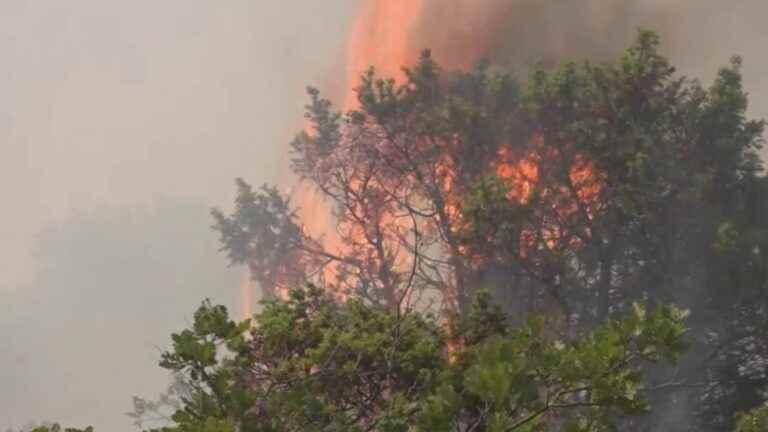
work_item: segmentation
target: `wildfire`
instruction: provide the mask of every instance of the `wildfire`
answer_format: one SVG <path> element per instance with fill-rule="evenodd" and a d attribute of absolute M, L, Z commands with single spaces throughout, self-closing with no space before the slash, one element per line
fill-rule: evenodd
<path fill-rule="evenodd" d="M 511 151 L 506 147 L 502 147 L 499 152 L 496 164 L 496 172 L 499 177 L 506 180 L 510 188 L 508 196 L 511 200 L 517 201 L 524 204 L 528 202 L 534 187 L 539 178 L 539 167 L 536 159 L 536 155 L 531 153 L 519 159 L 514 158 Z"/>
<path fill-rule="evenodd" d="M 335 230 L 329 229 L 333 224 L 330 205 L 324 201 L 322 195 L 317 191 L 308 183 L 303 182 L 298 184 L 292 193 L 292 201 L 298 203 L 298 214 L 300 219 L 307 234 L 313 238 L 318 239 L 322 239 L 323 246 L 331 250 L 335 250 L 341 247 L 341 240 Z"/>
<path fill-rule="evenodd" d="M 249 272 L 247 270 L 243 275 L 240 286 L 241 308 L 240 315 L 242 320 L 250 319 L 253 313 L 252 310 L 253 298 L 252 300 L 253 286 L 253 282 Z"/>
<path fill-rule="evenodd" d="M 369 67 L 374 66 L 381 77 L 393 77 L 401 82 L 404 76 L 401 68 L 417 59 L 418 52 L 411 40 L 411 30 L 415 27 L 423 8 L 424 0 L 366 0 L 362 4 L 352 27 L 347 48 L 347 82 L 344 109 L 354 109 L 358 103 L 356 89 L 360 83 L 360 77 Z M 312 238 L 321 239 L 321 246 L 331 253 L 341 256 L 346 254 L 350 249 L 341 236 L 361 238 L 365 235 L 357 229 L 348 227 L 335 228 L 337 224 L 331 214 L 331 205 L 323 201 L 321 194 L 306 184 L 300 184 L 295 190 L 293 199 L 298 205 L 299 209 L 298 213 L 306 231 Z M 323 275 L 326 280 L 333 280 L 338 271 L 335 265 L 326 265 Z M 386 212 L 379 216 L 383 225 L 398 223 Z"/>
<path fill-rule="evenodd" d="M 391 77 L 401 84 L 404 79 L 403 66 L 414 64 L 421 50 L 428 47 L 422 45 L 425 32 L 420 28 L 426 21 L 426 5 L 431 6 L 429 13 L 435 12 L 439 3 L 426 0 L 362 0 L 358 14 L 351 27 L 346 57 L 346 87 L 343 108 L 349 110 L 357 107 L 357 92 L 362 74 L 373 65 L 379 77 Z M 556 248 L 569 233 L 561 228 L 563 221 L 584 208 L 591 220 L 601 188 L 593 163 L 581 157 L 576 157 L 571 163 L 568 177 L 572 186 L 569 191 L 560 186 L 547 191 L 546 164 L 555 155 L 546 151 L 542 136 L 536 135 L 530 151 L 520 153 L 511 151 L 509 145 L 503 145 L 490 167 L 501 178 L 506 180 L 509 187 L 508 199 L 524 205 L 530 203 L 534 192 L 544 190 L 553 205 L 552 214 L 537 231 L 528 229 L 521 232 L 520 245 L 521 255 L 541 238 L 551 248 Z M 293 190 L 292 201 L 298 206 L 298 215 L 308 236 L 317 240 L 323 250 L 338 257 L 351 256 L 370 262 L 372 269 L 382 265 L 375 257 L 366 256 L 366 228 L 343 223 L 333 218 L 331 204 L 325 201 L 317 190 L 307 183 L 301 183 Z M 476 34 L 474 30 L 483 28 L 483 34 L 500 25 L 501 18 L 493 15 L 488 7 L 473 7 L 474 1 L 459 2 L 470 15 L 461 17 L 466 28 L 460 46 L 451 46 L 439 60 L 444 67 L 468 69 L 485 53 L 489 44 L 486 36 Z M 449 229 L 459 229 L 461 191 L 456 191 L 455 167 L 447 158 L 438 162 L 436 173 L 442 189 L 446 214 L 452 225 Z M 394 214 L 392 209 L 385 207 L 375 209 L 362 206 L 355 215 L 383 228 L 394 238 L 401 236 L 409 230 L 408 221 Z M 333 281 L 340 272 L 337 263 L 325 266 L 322 276 L 326 281 Z M 408 267 L 407 258 L 396 255 L 393 259 L 395 269 Z M 243 290 L 243 304 L 250 304 L 250 290 Z M 448 286 L 445 295 L 449 302 L 455 297 Z M 453 31 L 449 28 L 440 31 Z"/>
<path fill-rule="evenodd" d="M 360 12 L 354 23 L 348 44 L 347 63 L 347 78 L 348 82 L 345 107 L 349 109 L 355 107 L 357 103 L 355 89 L 359 84 L 359 76 L 373 65 L 382 76 L 393 77 L 399 81 L 403 79 L 402 67 L 415 61 L 419 51 L 412 42 L 412 32 L 418 21 L 424 6 L 424 0 L 368 0 L 363 2 Z"/>
<path fill-rule="evenodd" d="M 587 211 L 591 219 L 594 216 L 592 207 L 597 203 L 599 194 L 601 190 L 601 185 L 593 163 L 581 156 L 577 156 L 571 166 L 569 175 L 570 180 L 574 187 L 577 195 L 580 201 L 588 206 Z"/>
<path fill-rule="evenodd" d="M 578 248 L 583 244 L 583 237 L 574 234 L 569 227 L 573 225 L 570 221 L 575 217 L 584 217 L 588 220 L 592 220 L 599 204 L 599 197 L 602 187 L 600 177 L 593 163 L 579 154 L 574 155 L 571 160 L 565 162 L 567 168 L 567 180 L 542 184 L 540 171 L 543 163 L 562 162 L 563 155 L 554 148 L 546 146 L 543 137 L 537 133 L 533 140 L 533 150 L 521 157 L 515 157 L 511 151 L 504 147 L 500 150 L 496 166 L 496 174 L 506 181 L 509 191 L 507 196 L 511 201 L 529 204 L 534 188 L 538 188 L 538 194 L 545 202 L 544 208 L 549 210 L 538 215 L 540 225 L 536 229 L 526 228 L 521 231 L 519 242 L 519 253 L 524 259 L 541 240 L 551 251 L 563 247 Z M 587 237 L 591 235 L 588 229 L 582 234 Z"/>

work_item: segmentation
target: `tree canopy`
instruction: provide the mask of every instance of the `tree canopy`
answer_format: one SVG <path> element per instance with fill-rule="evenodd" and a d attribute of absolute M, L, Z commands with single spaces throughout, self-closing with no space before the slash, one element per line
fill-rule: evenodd
<path fill-rule="evenodd" d="M 485 63 L 470 72 L 443 71 L 427 50 L 416 65 L 405 69 L 405 82 L 377 77 L 370 69 L 357 90 L 359 106 L 342 114 L 315 89 L 309 89 L 308 126 L 292 143 L 294 172 L 333 207 L 333 221 L 324 238 L 313 235 L 296 213 L 297 204 L 266 185 L 259 193 L 239 179 L 240 192 L 234 214 L 213 211 L 224 248 L 235 262 L 247 263 L 266 294 L 275 295 L 306 279 L 343 299 L 350 296 L 402 312 L 429 309 L 448 317 L 467 315 L 475 291 L 485 288 L 519 326 L 530 316 L 545 314 L 548 325 L 573 335 L 630 312 L 638 301 L 653 310 L 658 304 L 675 303 L 691 311 L 691 352 L 676 369 L 658 368 L 652 380 L 666 381 L 673 373 L 681 388 L 653 399 L 660 410 L 699 412 L 703 427 L 728 431 L 736 412 L 759 406 L 764 385 L 764 352 L 757 328 L 765 328 L 767 258 L 768 184 L 757 152 L 763 142 L 764 122 L 747 119 L 747 96 L 741 85 L 741 59 L 735 56 L 708 87 L 680 75 L 659 51 L 660 39 L 651 31 L 640 31 L 634 43 L 615 61 L 600 64 L 571 62 L 552 69 L 535 66 L 525 80 Z M 654 428 L 683 427 L 664 413 Z"/>
<path fill-rule="evenodd" d="M 341 304 L 317 287 L 291 291 L 289 299 L 268 301 L 253 323 L 231 321 L 225 308 L 205 303 L 196 311 L 193 327 L 173 335 L 173 349 L 163 354 L 162 366 L 184 377 L 190 389 L 182 407 L 171 416 L 175 426 L 158 429 L 165 432 L 208 431 L 510 431 L 537 430 L 550 423 L 575 431 L 602 431 L 622 416 L 641 414 L 647 407 L 641 365 L 665 360 L 674 361 L 684 347 L 683 310 L 662 306 L 649 313 L 639 304 L 625 320 L 611 321 L 573 340 L 552 335 L 542 319 L 534 318 L 521 327 L 513 327 L 504 313 L 482 294 L 454 332 L 445 332 L 435 316 L 412 311 L 404 315 L 354 299 Z"/>

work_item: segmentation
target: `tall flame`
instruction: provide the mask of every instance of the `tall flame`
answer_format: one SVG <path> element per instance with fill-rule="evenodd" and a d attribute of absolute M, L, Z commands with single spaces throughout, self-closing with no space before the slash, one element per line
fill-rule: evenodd
<path fill-rule="evenodd" d="M 348 110 L 357 108 L 357 89 L 361 83 L 361 76 L 373 65 L 379 77 L 393 78 L 400 84 L 405 78 L 402 67 L 416 63 L 423 44 L 437 44 L 440 49 L 438 61 L 447 68 L 467 69 L 490 49 L 489 36 L 509 18 L 511 3 L 503 9 L 504 13 L 495 13 L 490 1 L 462 0 L 456 2 L 454 9 L 445 9 L 439 1 L 421 0 L 361 0 L 360 8 L 351 28 L 346 56 L 346 91 L 342 108 Z M 331 213 L 331 204 L 324 201 L 321 194 L 308 184 L 298 184 L 291 199 L 297 204 L 299 216 L 308 235 L 322 241 L 322 247 L 333 254 L 344 255 L 347 247 L 341 236 L 356 236 L 355 232 L 341 233 Z M 493 167 L 499 177 L 507 180 L 510 185 L 509 199 L 526 204 L 539 181 L 541 159 L 535 154 L 515 154 L 504 145 Z M 577 191 L 577 199 L 584 204 L 593 204 L 601 190 L 592 165 L 585 159 L 577 159 L 571 168 L 570 177 Z M 435 14 L 450 14 L 449 21 L 459 26 L 447 26 L 439 31 L 423 31 L 424 23 Z M 453 167 L 447 160 L 439 166 L 446 194 L 451 195 L 453 191 Z M 449 200 L 447 204 L 451 219 L 459 213 L 458 202 Z M 398 225 L 392 215 L 382 214 L 379 223 L 386 225 Z M 557 209 L 566 214 L 574 213 L 573 204 Z M 250 291 L 243 291 L 243 303 L 250 305 Z M 331 278 L 335 270 L 329 265 L 324 275 Z M 561 236 L 556 232 L 547 232 L 547 236 L 554 238 Z M 534 240 L 521 238 L 521 247 Z M 530 231 L 522 236 L 533 236 Z"/>
<path fill-rule="evenodd" d="M 373 65 L 381 77 L 393 77 L 397 80 L 403 80 L 402 66 L 415 62 L 418 55 L 418 48 L 414 49 L 412 41 L 413 33 L 424 6 L 424 0 L 365 0 L 361 6 L 361 10 L 354 23 L 348 44 L 347 61 L 347 90 L 345 108 L 354 108 L 357 102 L 355 89 L 359 84 L 360 75 Z"/>
<path fill-rule="evenodd" d="M 424 0 L 363 0 L 350 32 L 346 56 L 346 90 L 343 108 L 347 110 L 357 108 L 357 88 L 360 84 L 360 78 L 371 66 L 375 67 L 380 77 L 392 77 L 401 82 L 404 77 L 402 67 L 415 61 L 419 55 L 412 42 L 412 33 L 423 10 Z M 293 200 L 298 206 L 298 214 L 307 232 L 311 237 L 322 240 L 322 246 L 331 253 L 343 255 L 345 246 L 341 239 L 331 215 L 331 205 L 323 201 L 322 195 L 307 184 L 299 184 L 294 191 Z M 332 266 L 327 266 L 325 273 L 326 278 L 332 278 L 334 270 Z"/>

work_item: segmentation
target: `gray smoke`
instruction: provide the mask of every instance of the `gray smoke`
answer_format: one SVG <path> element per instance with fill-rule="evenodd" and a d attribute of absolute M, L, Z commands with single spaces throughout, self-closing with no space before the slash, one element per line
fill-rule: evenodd
<path fill-rule="evenodd" d="M 732 55 L 741 55 L 745 58 L 744 73 L 746 86 L 752 95 L 752 114 L 756 117 L 768 117 L 768 61 L 763 52 L 768 40 L 768 34 L 762 21 L 768 12 L 768 3 L 761 0 L 747 0 L 726 3 L 720 0 L 572 0 L 568 1 L 512 0 L 427 0 L 423 21 L 413 39 L 420 47 L 432 49 L 437 59 L 449 66 L 462 65 L 467 57 L 485 57 L 494 63 L 514 68 L 522 75 L 531 64 L 538 62 L 551 65 L 566 60 L 590 59 L 594 61 L 607 60 L 619 54 L 634 38 L 639 27 L 654 29 L 661 34 L 665 52 L 682 73 L 706 82 L 713 78 L 719 66 L 726 65 Z"/>
<path fill-rule="evenodd" d="M 4 202 L 0 228 L 0 430 L 46 419 L 73 425 L 93 424 L 100 431 L 130 431 L 131 395 L 153 397 L 167 386 L 168 378 L 157 366 L 161 348 L 167 347 L 169 332 L 186 327 L 196 306 L 206 296 L 235 307 L 242 270 L 228 270 L 211 229 L 208 207 L 229 205 L 234 195 L 234 178 L 241 175 L 254 183 L 281 181 L 285 175 L 287 143 L 302 122 L 306 83 L 323 84 L 341 57 L 355 0 L 335 0 L 331 2 L 229 0 L 225 2 L 196 0 L 134 1 L 73 0 L 64 2 L 1 0 L 0 9 L 0 193 Z"/>
<path fill-rule="evenodd" d="M 129 431 L 130 395 L 152 396 L 162 390 L 168 379 L 155 365 L 169 332 L 183 326 L 202 296 L 234 305 L 240 275 L 226 270 L 213 234 L 208 229 L 207 208 L 231 203 L 233 177 L 242 176 L 254 184 L 283 181 L 287 162 L 287 141 L 301 125 L 306 83 L 337 91 L 343 87 L 343 51 L 349 25 L 359 3 L 355 0 L 225 1 L 169 0 L 33 2 L 25 0 L 0 0 L 0 150 L 0 193 L 4 204 L 0 240 L 0 428 L 44 419 L 76 424 L 93 423 L 99 431 Z M 754 117 L 768 117 L 768 61 L 762 52 L 768 41 L 763 22 L 768 6 L 764 0 L 462 0 L 430 0 L 418 42 L 449 63 L 477 45 L 497 62 L 518 67 L 540 60 L 613 56 L 632 39 L 638 25 L 658 29 L 664 37 L 665 49 L 682 72 L 708 81 L 733 53 L 745 56 L 744 72 Z"/>

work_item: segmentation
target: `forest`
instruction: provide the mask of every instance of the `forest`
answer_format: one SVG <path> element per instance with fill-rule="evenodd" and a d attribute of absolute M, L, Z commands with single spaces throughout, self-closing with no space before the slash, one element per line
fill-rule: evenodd
<path fill-rule="evenodd" d="M 763 143 L 764 121 L 747 118 L 748 98 L 742 86 L 741 58 L 733 57 L 708 86 L 680 74 L 661 52 L 661 41 L 655 32 L 643 30 L 618 58 L 601 63 L 579 58 L 553 66 L 535 64 L 525 77 L 487 61 L 466 72 L 444 69 L 428 50 L 404 70 L 404 80 L 378 75 L 372 67 L 360 80 L 355 104 L 339 110 L 315 88 L 309 88 L 305 127 L 290 144 L 291 170 L 330 212 L 310 222 L 300 216 L 301 205 L 271 184 L 255 187 L 238 178 L 233 210 L 212 209 L 213 227 L 231 264 L 245 266 L 263 294 L 262 308 L 248 320 L 233 318 L 225 307 L 203 300 L 190 327 L 174 333 L 158 364 L 174 377 L 174 384 L 158 399 L 134 398 L 133 420 L 146 431 L 191 432 L 364 431 L 368 432 L 445 431 L 768 431 L 768 338 L 768 182 L 758 152 Z M 38 427 L 34 432 L 85 431 L 52 425 Z M 328 228 L 319 232 L 308 227 L 320 221 Z"/>

